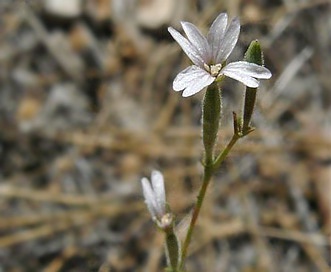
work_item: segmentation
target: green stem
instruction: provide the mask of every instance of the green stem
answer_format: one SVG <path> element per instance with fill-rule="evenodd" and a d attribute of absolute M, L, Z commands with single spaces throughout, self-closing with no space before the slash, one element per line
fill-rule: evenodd
<path fill-rule="evenodd" d="M 182 249 L 181 260 L 180 268 L 183 269 L 185 259 L 187 255 L 187 251 L 192 237 L 193 231 L 201 209 L 206 192 L 209 183 L 212 175 L 213 173 L 213 168 L 211 167 L 207 167 L 207 165 L 204 169 L 204 171 L 203 182 L 198 195 L 196 204 L 195 205 L 192 216 L 188 231 L 186 235 L 185 241 L 184 241 Z"/>
<path fill-rule="evenodd" d="M 230 141 L 225 148 L 215 160 L 213 164 L 213 170 L 217 170 L 225 159 L 232 148 L 238 140 L 239 138 L 240 140 L 240 136 L 236 134 L 234 134 L 231 139 Z"/>
<path fill-rule="evenodd" d="M 235 133 L 229 143 L 217 158 L 215 160 L 213 153 L 219 127 L 219 123 L 221 112 L 221 101 L 220 90 L 216 82 L 208 87 L 204 99 L 202 113 L 203 111 L 202 124 L 203 130 L 202 135 L 205 151 L 204 171 L 202 184 L 197 197 L 197 201 L 194 207 L 190 223 L 182 248 L 179 269 L 180 267 L 180 271 L 184 270 L 184 263 L 186 258 L 189 245 L 191 241 L 193 232 L 204 200 L 209 183 L 213 174 L 225 159 L 229 152 L 240 137 L 237 133 Z"/>
<path fill-rule="evenodd" d="M 208 186 L 212 176 L 214 172 L 218 169 L 240 137 L 238 135 L 234 134 L 228 144 L 218 157 L 215 160 L 212 166 L 205 166 L 204 170 L 203 181 L 202 185 L 200 189 L 194 209 L 189 227 L 182 249 L 180 268 L 183 269 L 185 259 L 187 255 L 187 252 L 197 220 L 203 203 Z"/>

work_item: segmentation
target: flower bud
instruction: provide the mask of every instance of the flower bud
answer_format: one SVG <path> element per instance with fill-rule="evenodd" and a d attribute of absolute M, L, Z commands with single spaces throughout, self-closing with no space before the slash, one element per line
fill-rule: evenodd
<path fill-rule="evenodd" d="M 242 135 L 245 135 L 252 131 L 253 129 L 250 125 L 251 120 L 255 105 L 256 99 L 257 88 L 254 88 L 246 87 L 244 106 L 243 121 L 242 128 L 242 132 L 241 130 Z M 257 40 L 253 41 L 252 41 L 245 54 L 244 60 L 248 62 L 257 64 L 258 65 L 263 66 L 264 61 L 263 59 L 263 55 L 260 44 Z"/>

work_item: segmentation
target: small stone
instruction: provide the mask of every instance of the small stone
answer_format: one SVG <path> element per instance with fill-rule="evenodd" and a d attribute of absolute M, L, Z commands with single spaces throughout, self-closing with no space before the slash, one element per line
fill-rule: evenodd
<path fill-rule="evenodd" d="M 53 15 L 62 17 L 71 18 L 79 16 L 82 12 L 82 1 L 80 0 L 46 0 L 44 4 L 45 11 Z"/>
<path fill-rule="evenodd" d="M 102 21 L 107 20 L 110 18 L 111 9 L 111 5 L 109 0 L 98 0 L 96 1 L 87 1 L 86 6 L 86 13 L 90 16 L 96 21 L 98 22 Z"/>
<path fill-rule="evenodd" d="M 20 121 L 18 122 L 22 122 L 34 119 L 40 111 L 41 107 L 41 102 L 39 99 L 32 97 L 26 96 L 28 97 L 23 98 L 19 105 L 17 112 L 17 119 Z"/>
<path fill-rule="evenodd" d="M 169 25 L 172 20 L 176 20 L 184 17 L 185 8 L 187 3 L 186 4 L 186 0 L 179 1 L 173 0 L 152 0 L 148 1 L 141 1 L 137 8 L 137 14 L 136 12 L 137 20 L 138 24 L 144 27 L 151 29 L 156 29 L 164 25 Z"/>

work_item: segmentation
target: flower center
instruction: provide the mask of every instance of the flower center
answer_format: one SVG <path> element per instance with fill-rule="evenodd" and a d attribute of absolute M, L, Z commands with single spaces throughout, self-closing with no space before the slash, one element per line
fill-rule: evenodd
<path fill-rule="evenodd" d="M 222 64 L 209 65 L 205 64 L 204 63 L 204 67 L 213 77 L 217 77 L 219 74 L 222 68 Z"/>
<path fill-rule="evenodd" d="M 156 221 L 158 225 L 161 229 L 165 230 L 171 226 L 173 222 L 174 218 L 172 214 L 170 213 L 166 213 L 166 214 L 161 217 L 161 218 Z"/>

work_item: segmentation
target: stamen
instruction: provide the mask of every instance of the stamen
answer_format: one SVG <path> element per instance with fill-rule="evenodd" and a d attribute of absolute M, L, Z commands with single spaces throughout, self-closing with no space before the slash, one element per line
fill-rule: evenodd
<path fill-rule="evenodd" d="M 211 71 L 210 70 L 210 66 L 205 63 L 203 64 L 206 71 L 210 73 Z"/>
<path fill-rule="evenodd" d="M 218 76 L 220 71 L 221 71 L 222 67 L 222 65 L 221 64 L 217 64 L 215 65 L 211 65 L 210 68 L 210 74 L 215 77 L 217 77 Z"/>

